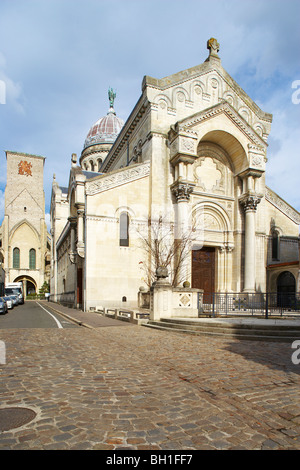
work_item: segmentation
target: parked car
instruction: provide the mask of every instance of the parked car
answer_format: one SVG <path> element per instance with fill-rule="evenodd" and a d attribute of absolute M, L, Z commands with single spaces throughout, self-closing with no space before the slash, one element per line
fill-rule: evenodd
<path fill-rule="evenodd" d="M 13 298 L 12 300 L 11 296 L 4 296 L 3 299 L 6 303 L 7 304 L 7 308 L 10 309 L 14 308 Z"/>
<path fill-rule="evenodd" d="M 12 295 L 10 296 L 12 299 L 14 307 L 15 306 L 19 305 L 19 300 L 17 295 Z"/>
<path fill-rule="evenodd" d="M 4 314 L 7 313 L 8 310 L 7 305 L 4 299 L 0 297 L 0 313 Z"/>

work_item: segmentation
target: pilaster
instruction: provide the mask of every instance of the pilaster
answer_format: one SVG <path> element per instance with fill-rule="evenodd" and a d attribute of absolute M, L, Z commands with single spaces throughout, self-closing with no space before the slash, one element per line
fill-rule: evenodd
<path fill-rule="evenodd" d="M 78 214 L 77 221 L 77 251 L 78 255 L 82 258 L 84 258 L 85 254 L 84 233 L 84 208 L 80 207 L 77 210 L 77 216 Z"/>
<path fill-rule="evenodd" d="M 68 219 L 70 224 L 71 236 L 71 244 L 69 254 L 69 258 L 71 263 L 74 264 L 76 261 L 76 238 L 75 240 L 76 230 L 77 221 L 76 217 L 69 217 Z"/>
<path fill-rule="evenodd" d="M 174 182 L 171 186 L 171 191 L 176 200 L 176 225 L 177 231 L 176 238 L 180 239 L 187 231 L 190 218 L 189 207 L 190 196 L 195 185 L 192 170 L 192 165 L 197 158 L 197 133 L 190 130 L 182 129 L 176 124 L 170 131 L 168 136 L 169 140 L 170 158 L 170 162 L 174 168 Z"/>

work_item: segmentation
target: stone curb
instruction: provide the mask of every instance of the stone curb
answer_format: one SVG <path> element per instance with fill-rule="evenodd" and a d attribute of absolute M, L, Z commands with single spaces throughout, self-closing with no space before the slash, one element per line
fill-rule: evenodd
<path fill-rule="evenodd" d="M 88 324 L 74 318 L 61 311 L 56 309 L 51 305 L 47 306 L 52 309 L 55 312 L 69 320 L 81 326 L 91 329 L 95 329 L 94 327 Z"/>

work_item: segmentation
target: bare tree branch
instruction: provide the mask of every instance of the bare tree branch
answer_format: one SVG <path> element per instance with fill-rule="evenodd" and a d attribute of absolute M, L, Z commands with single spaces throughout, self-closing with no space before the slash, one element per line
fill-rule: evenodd
<path fill-rule="evenodd" d="M 156 272 L 157 268 L 162 267 L 168 268 L 170 282 L 173 287 L 177 286 L 187 279 L 188 271 L 190 268 L 190 255 L 192 243 L 195 239 L 195 230 L 193 227 L 188 229 L 186 233 L 181 234 L 181 239 L 174 239 L 175 231 L 174 223 L 166 221 L 160 216 L 157 221 L 150 218 L 149 217 L 146 230 L 138 232 L 141 243 L 141 248 L 145 255 L 145 260 L 143 263 L 143 267 L 146 277 L 146 284 L 150 287 L 156 279 Z"/>

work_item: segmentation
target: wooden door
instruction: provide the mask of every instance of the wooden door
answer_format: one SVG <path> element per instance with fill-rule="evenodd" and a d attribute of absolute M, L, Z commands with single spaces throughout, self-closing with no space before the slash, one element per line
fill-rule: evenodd
<path fill-rule="evenodd" d="M 192 250 L 192 287 L 195 288 L 204 290 L 204 294 L 210 294 L 215 292 L 215 248 L 211 247 L 204 247 L 200 250 Z"/>

